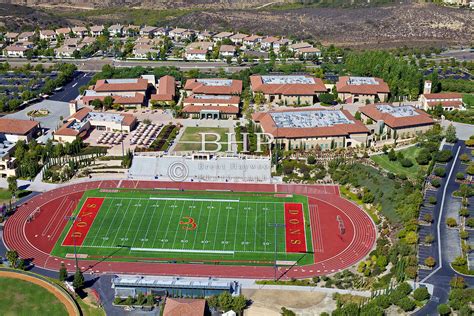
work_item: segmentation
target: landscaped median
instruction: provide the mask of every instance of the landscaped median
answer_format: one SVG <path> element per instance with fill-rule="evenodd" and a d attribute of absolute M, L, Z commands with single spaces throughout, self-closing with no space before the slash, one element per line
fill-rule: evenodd
<path fill-rule="evenodd" d="M 2 287 L 3 293 L 0 308 L 3 312 L 17 314 L 22 314 L 30 312 L 35 314 L 34 310 L 23 303 L 28 302 L 38 308 L 37 303 L 46 309 L 40 312 L 55 314 L 67 312 L 68 315 L 81 315 L 81 312 L 73 297 L 64 289 L 43 277 L 32 273 L 4 268 L 0 268 L 0 284 L 4 283 Z M 7 290 L 9 281 L 16 280 L 14 286 L 15 290 L 11 292 Z M 49 297 L 51 293 L 59 302 L 58 302 Z M 39 302 L 41 301 L 46 302 L 46 305 Z M 16 299 L 22 300 L 15 303 Z M 38 298 L 38 302 L 34 301 Z M 57 303 L 62 303 L 62 306 Z M 5 306 L 2 306 L 4 302 Z"/>

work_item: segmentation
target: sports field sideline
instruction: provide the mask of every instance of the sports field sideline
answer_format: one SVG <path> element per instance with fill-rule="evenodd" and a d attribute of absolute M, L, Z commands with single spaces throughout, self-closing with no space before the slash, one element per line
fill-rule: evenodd
<path fill-rule="evenodd" d="M 276 254 L 277 260 L 304 264 L 313 263 L 312 246 L 307 197 L 296 195 L 265 193 L 249 193 L 222 191 L 135 190 L 118 189 L 114 190 L 102 190 L 96 189 L 85 192 L 74 213 L 77 218 L 67 224 L 52 253 L 63 257 L 72 255 L 76 244 L 79 256 L 83 258 L 88 257 L 106 256 L 114 260 L 136 261 L 141 259 L 163 261 L 206 262 L 237 262 L 257 264 L 272 264 Z"/>

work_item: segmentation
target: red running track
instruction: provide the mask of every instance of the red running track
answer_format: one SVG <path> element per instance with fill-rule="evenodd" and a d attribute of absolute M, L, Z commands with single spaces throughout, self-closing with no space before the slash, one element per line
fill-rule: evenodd
<path fill-rule="evenodd" d="M 72 214 L 85 190 L 97 188 L 175 188 L 189 190 L 226 190 L 254 192 L 284 192 L 305 195 L 309 198 L 310 216 L 314 254 L 314 264 L 289 268 L 279 267 L 279 275 L 282 279 L 295 278 L 304 278 L 332 273 L 347 268 L 364 258 L 373 248 L 376 236 L 375 225 L 368 215 L 356 205 L 340 197 L 338 186 L 276 184 L 206 183 L 189 182 L 183 183 L 155 181 L 109 180 L 88 182 L 66 186 L 40 194 L 18 208 L 16 213 L 7 220 L 4 229 L 4 242 L 8 248 L 17 250 L 22 258 L 31 259 L 36 266 L 58 271 L 61 262 L 65 262 L 69 270 L 74 271 L 74 261 L 49 255 L 66 224 L 66 217 Z M 171 264 L 147 262 L 130 262 L 94 261 L 95 260 L 79 260 L 80 268 L 98 273 L 114 273 L 221 277 L 269 279 L 274 277 L 274 268 L 269 266 L 211 265 L 207 264 Z M 340 234 L 338 219 L 344 223 L 346 233 Z M 27 220 L 34 214 L 32 222 Z"/>

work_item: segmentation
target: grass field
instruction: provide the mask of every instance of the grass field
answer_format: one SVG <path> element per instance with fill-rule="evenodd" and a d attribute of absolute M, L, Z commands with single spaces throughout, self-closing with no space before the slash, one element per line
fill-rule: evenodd
<path fill-rule="evenodd" d="M 297 261 L 301 264 L 313 263 L 311 235 L 307 202 L 307 198 L 299 195 L 280 197 L 270 193 L 248 193 L 205 191 L 141 190 L 120 190 L 116 192 L 106 192 L 98 190 L 86 191 L 76 211 L 77 215 L 88 198 L 103 197 L 103 201 L 99 211 L 78 249 L 78 253 L 102 256 L 113 256 L 112 260 L 134 260 L 145 257 L 166 261 L 208 261 L 217 260 L 223 263 L 260 261 L 256 264 L 271 264 L 275 257 L 275 239 L 278 260 Z M 285 227 L 275 228 L 275 224 L 285 224 L 284 203 L 302 203 L 304 212 L 307 253 L 287 253 L 285 249 L 286 245 Z M 73 253 L 73 247 L 62 245 L 71 227 L 72 221 L 65 228 L 53 251 L 54 255 L 62 256 Z"/>
<path fill-rule="evenodd" d="M 27 282 L 22 280 L 10 278 L 0 277 L 0 287 L 2 291 L 2 295 L 0 295 L 0 315 L 44 315 L 57 316 L 67 315 L 66 307 L 52 294 L 45 289 L 35 284 Z"/>
<path fill-rule="evenodd" d="M 421 148 L 414 146 L 401 150 L 396 152 L 403 152 L 404 157 L 409 159 L 413 162 L 413 166 L 409 168 L 403 167 L 398 160 L 396 161 L 390 161 L 387 155 L 383 154 L 381 155 L 372 156 L 371 159 L 380 166 L 386 170 L 390 172 L 398 175 L 403 174 L 410 178 L 416 177 L 420 169 L 425 167 L 418 165 L 415 159 L 417 155 Z"/>
<path fill-rule="evenodd" d="M 227 147 L 228 135 L 229 129 L 225 128 L 190 127 L 186 127 L 185 131 L 179 140 L 178 143 L 174 149 L 176 151 L 201 151 L 202 145 L 202 137 L 200 133 L 217 133 L 220 137 L 219 143 L 223 146 L 220 151 L 226 151 Z M 217 145 L 209 142 L 206 146 L 206 150 L 212 151 L 217 149 Z M 206 141 L 211 142 L 217 141 L 215 135 L 206 135 L 205 137 Z"/>

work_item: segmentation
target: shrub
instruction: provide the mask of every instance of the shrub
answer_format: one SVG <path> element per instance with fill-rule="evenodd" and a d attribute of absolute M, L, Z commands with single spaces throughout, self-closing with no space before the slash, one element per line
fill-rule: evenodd
<path fill-rule="evenodd" d="M 436 261 L 433 257 L 429 256 L 431 257 L 427 257 L 424 261 L 424 264 L 428 267 L 432 268 L 436 265 Z"/>
<path fill-rule="evenodd" d="M 428 199 L 429 203 L 434 205 L 435 204 L 437 203 L 437 198 L 434 196 L 430 196 Z"/>
<path fill-rule="evenodd" d="M 115 297 L 114 302 L 113 300 L 114 304 L 119 305 L 122 301 L 123 300 L 119 297 Z"/>
<path fill-rule="evenodd" d="M 446 173 L 446 172 L 445 168 L 439 167 L 434 169 L 434 174 L 439 177 L 445 177 Z"/>
<path fill-rule="evenodd" d="M 316 163 L 316 158 L 313 156 L 308 156 L 307 161 L 307 163 L 312 165 Z"/>
<path fill-rule="evenodd" d="M 442 150 L 435 154 L 435 160 L 438 162 L 448 162 L 452 157 L 452 152 L 449 150 Z"/>
<path fill-rule="evenodd" d="M 439 306 L 438 304 L 437 310 L 440 315 L 442 315 L 442 316 L 451 314 L 451 308 L 446 304 L 440 304 Z"/>
<path fill-rule="evenodd" d="M 413 162 L 409 159 L 408 158 L 404 158 L 400 160 L 401 165 L 405 168 L 408 168 L 413 166 Z"/>
<path fill-rule="evenodd" d="M 441 184 L 440 180 L 436 178 L 435 178 L 431 180 L 431 185 L 436 188 L 439 188 Z"/>
<path fill-rule="evenodd" d="M 450 217 L 446 219 L 446 222 L 447 226 L 452 227 L 453 227 L 457 226 L 457 222 L 455 218 Z"/>
<path fill-rule="evenodd" d="M 466 285 L 464 278 L 459 276 L 455 276 L 450 280 L 450 284 L 451 288 L 456 289 L 463 289 L 467 286 Z"/>
<path fill-rule="evenodd" d="M 465 141 L 465 145 L 468 147 L 473 147 L 474 145 L 474 139 L 470 139 Z"/>
<path fill-rule="evenodd" d="M 457 172 L 456 175 L 456 179 L 459 180 L 464 180 L 465 178 L 465 177 L 464 173 L 461 172 Z"/>
<path fill-rule="evenodd" d="M 425 148 L 420 151 L 415 159 L 419 165 L 426 165 L 430 162 L 431 158 L 431 155 L 428 149 Z"/>
<path fill-rule="evenodd" d="M 404 297 L 398 301 L 397 306 L 398 306 L 404 310 L 405 312 L 408 311 L 412 311 L 416 306 L 415 302 L 409 298 L 408 297 Z"/>
<path fill-rule="evenodd" d="M 468 154 L 464 153 L 460 155 L 459 158 L 462 162 L 469 162 L 470 160 L 470 158 Z"/>
<path fill-rule="evenodd" d="M 463 239 L 468 239 L 469 237 L 469 232 L 465 231 L 466 230 L 461 230 L 459 234 L 460 234 L 460 238 Z"/>
<path fill-rule="evenodd" d="M 423 220 L 426 222 L 431 223 L 433 222 L 433 218 L 431 214 L 430 213 L 426 213 L 423 217 Z"/>
<path fill-rule="evenodd" d="M 405 237 L 405 242 L 408 244 L 416 244 L 418 241 L 418 236 L 416 232 L 412 231 L 411 231 L 407 233 Z"/>
<path fill-rule="evenodd" d="M 429 234 L 425 236 L 424 241 L 425 243 L 430 244 L 435 241 L 433 240 L 435 239 L 433 235 L 431 234 Z"/>
<path fill-rule="evenodd" d="M 469 210 L 466 208 L 464 207 L 459 210 L 459 215 L 463 217 L 468 217 L 469 215 Z"/>
<path fill-rule="evenodd" d="M 466 173 L 470 175 L 474 175 L 474 163 L 472 162 L 471 162 L 466 169 Z"/>
<path fill-rule="evenodd" d="M 412 291 L 412 287 L 406 282 L 404 282 L 402 283 L 395 289 L 400 291 L 405 295 L 407 295 L 411 293 Z"/>
<path fill-rule="evenodd" d="M 413 297 L 418 301 L 423 301 L 430 298 L 430 295 L 426 287 L 418 287 L 413 293 Z"/>
<path fill-rule="evenodd" d="M 473 228 L 474 226 L 474 218 L 469 218 L 467 219 L 466 220 L 466 224 L 468 227 Z"/>
<path fill-rule="evenodd" d="M 391 148 L 391 149 L 388 153 L 388 157 L 390 161 L 395 161 L 397 160 L 397 156 L 393 148 Z"/>
<path fill-rule="evenodd" d="M 462 256 L 459 256 L 454 259 L 454 260 L 451 264 L 454 266 L 463 266 L 467 264 L 467 260 L 466 258 Z"/>

